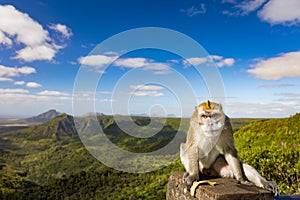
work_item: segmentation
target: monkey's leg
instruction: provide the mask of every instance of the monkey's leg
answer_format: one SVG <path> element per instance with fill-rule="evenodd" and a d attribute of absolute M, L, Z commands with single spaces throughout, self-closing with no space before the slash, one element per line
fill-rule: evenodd
<path fill-rule="evenodd" d="M 250 184 L 246 177 L 245 176 L 242 167 L 242 163 L 238 157 L 238 154 L 236 149 L 235 148 L 234 144 L 230 145 L 228 145 L 224 150 L 224 156 L 226 161 L 229 165 L 230 166 L 236 180 L 238 180 L 240 183 L 249 185 Z"/>
<path fill-rule="evenodd" d="M 232 169 L 226 161 L 223 155 L 219 155 L 213 164 L 210 168 L 210 174 L 207 175 L 213 176 L 217 176 L 227 178 L 234 178 L 234 174 Z"/>
<path fill-rule="evenodd" d="M 279 189 L 278 187 L 274 182 L 268 181 L 258 173 L 256 169 L 255 169 L 251 166 L 245 163 L 242 163 L 242 167 L 245 175 L 248 180 L 252 183 L 259 187 L 266 189 L 274 193 L 275 196 L 280 194 L 279 193 Z M 235 178 L 232 168 L 228 164 L 225 159 L 223 155 L 220 155 L 213 164 L 210 169 L 210 175 L 214 176 L 218 175 L 222 177 L 229 178 Z"/>
<path fill-rule="evenodd" d="M 256 185 L 257 186 L 263 188 L 272 192 L 275 196 L 279 195 L 279 189 L 275 182 L 269 181 L 268 181 L 263 177 L 259 174 L 257 170 L 251 166 L 245 163 L 244 163 L 242 164 L 245 175 L 249 181 L 250 181 Z"/>
<path fill-rule="evenodd" d="M 194 181 L 199 179 L 199 172 L 198 157 L 197 148 L 193 149 L 192 147 L 189 147 L 189 149 L 185 149 L 187 148 L 185 143 L 182 143 L 180 147 L 180 157 L 183 164 L 186 170 L 186 171 L 183 177 L 184 182 L 187 187 L 188 191 L 192 185 Z"/>

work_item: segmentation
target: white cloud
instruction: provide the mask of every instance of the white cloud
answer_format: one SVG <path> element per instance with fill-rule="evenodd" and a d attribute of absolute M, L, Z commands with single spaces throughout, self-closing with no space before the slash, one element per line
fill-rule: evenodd
<path fill-rule="evenodd" d="M 24 81 L 16 81 L 15 80 L 14 85 L 25 85 L 27 83 Z"/>
<path fill-rule="evenodd" d="M 127 58 L 123 59 L 119 59 L 114 62 L 114 65 L 117 66 L 122 67 L 135 68 L 142 67 L 146 65 L 147 65 L 147 59 L 145 58 Z"/>
<path fill-rule="evenodd" d="M 285 77 L 300 77 L 300 51 L 296 52 L 294 52 L 284 53 L 276 57 L 273 57 L 265 60 L 261 60 L 257 63 L 255 64 L 253 69 L 251 69 L 247 70 L 247 72 L 255 76 L 256 78 L 268 80 L 278 80 Z"/>
<path fill-rule="evenodd" d="M 230 16 L 242 16 L 247 15 L 252 12 L 258 10 L 261 6 L 262 8 L 263 4 L 267 2 L 267 0 L 245 0 L 241 2 L 227 0 L 224 2 L 224 0 L 221 2 L 223 3 L 231 3 L 235 5 L 230 9 L 232 10 L 226 10 L 222 11 L 222 14 Z"/>
<path fill-rule="evenodd" d="M 264 6 L 262 10 L 259 11 L 258 16 L 259 16 L 261 20 L 265 21 L 271 24 L 285 24 L 289 25 L 300 24 L 300 1 L 298 0 L 285 0 L 287 1 L 279 0 L 269 0 L 269 2 Z"/>
<path fill-rule="evenodd" d="M 145 70 L 153 71 L 154 74 L 161 75 L 170 73 L 170 68 L 168 64 L 164 63 L 149 63 L 147 64 L 140 69 Z"/>
<path fill-rule="evenodd" d="M 201 14 L 205 14 L 206 12 L 206 7 L 204 3 L 201 3 L 199 8 L 199 6 L 191 6 L 190 8 L 184 9 L 179 10 L 184 13 L 188 16 L 190 17 Z"/>
<path fill-rule="evenodd" d="M 138 68 L 142 70 L 153 71 L 154 74 L 163 75 L 161 74 L 166 74 L 170 72 L 170 68 L 168 64 L 166 63 L 161 63 L 157 62 L 144 58 L 126 58 L 124 59 L 118 59 L 118 60 L 114 62 L 114 65 L 119 67 L 134 68 Z"/>
<path fill-rule="evenodd" d="M 45 91 L 42 91 L 36 94 L 38 94 L 38 95 L 53 96 L 70 96 L 70 94 L 65 92 L 55 91 L 43 90 Z"/>
<path fill-rule="evenodd" d="M 236 8 L 240 9 L 241 15 L 246 15 L 260 8 L 267 0 L 250 0 L 252 1 L 247 0 L 245 1 L 244 1 L 240 4 L 236 5 Z"/>
<path fill-rule="evenodd" d="M 38 83 L 34 82 L 27 82 L 26 85 L 28 88 L 37 88 L 42 87 L 42 85 Z"/>
<path fill-rule="evenodd" d="M 0 77 L 0 82 L 12 82 L 14 80 L 12 78 Z"/>
<path fill-rule="evenodd" d="M 139 91 L 135 91 L 131 93 L 130 94 L 134 96 L 145 97 L 143 96 L 148 96 L 155 97 L 164 96 L 164 93 L 159 92 L 155 91 L 146 91 L 143 90 Z"/>
<path fill-rule="evenodd" d="M 7 94 L 12 93 L 16 94 L 15 93 L 23 94 L 27 94 L 30 92 L 28 90 L 20 89 L 1 89 L 0 87 L 0 94 Z"/>
<path fill-rule="evenodd" d="M 270 88 L 285 87 L 293 87 L 296 85 L 292 84 L 266 84 L 258 86 L 261 88 Z"/>
<path fill-rule="evenodd" d="M 80 57 L 78 60 L 79 63 L 83 65 L 98 67 L 103 67 L 108 64 L 117 59 L 117 56 L 98 55 L 89 55 L 91 56 Z"/>
<path fill-rule="evenodd" d="M 218 62 L 215 64 L 219 67 L 228 66 L 232 66 L 235 62 L 236 61 L 232 58 L 225 58 L 227 59 L 222 59 Z"/>
<path fill-rule="evenodd" d="M 8 37 L 2 32 L 0 30 L 0 44 L 10 47 L 12 44 L 12 40 Z"/>
<path fill-rule="evenodd" d="M 209 62 L 215 62 L 215 63 L 218 67 L 231 66 L 235 63 L 235 60 L 232 58 L 223 58 L 222 56 L 214 55 L 210 55 L 212 56 L 202 57 L 196 57 L 188 58 L 183 61 L 183 64 L 186 66 L 190 66 L 192 65 L 196 66 Z"/>
<path fill-rule="evenodd" d="M 159 90 L 163 90 L 164 88 L 164 87 L 157 85 L 132 85 L 129 87 L 135 91 L 130 92 L 131 95 L 136 96 L 142 97 L 143 96 L 148 96 L 155 97 L 164 96 L 164 93 L 156 91 Z"/>
<path fill-rule="evenodd" d="M 154 90 L 160 90 L 164 89 L 164 87 L 157 85 L 131 85 L 130 88 L 134 90 L 149 90 L 147 91 L 151 90 L 149 91 Z"/>
<path fill-rule="evenodd" d="M 52 46 L 48 44 L 42 44 L 44 45 L 32 46 L 28 46 L 16 52 L 18 54 L 13 58 L 15 59 L 19 59 L 27 61 L 42 60 L 52 60 L 55 55 L 57 52 L 57 48 L 54 48 L 52 44 Z"/>
<path fill-rule="evenodd" d="M 99 73 L 106 73 L 101 68 L 106 66 L 107 64 L 112 63 L 113 66 L 123 68 L 138 68 L 141 70 L 146 70 L 151 71 L 155 74 L 161 75 L 162 74 L 166 74 L 170 72 L 170 68 L 168 64 L 166 63 L 161 63 L 145 58 L 139 58 L 141 57 L 133 58 L 123 58 L 117 59 L 118 57 L 115 52 L 107 52 L 107 53 L 96 55 L 92 55 L 78 58 L 78 62 L 81 64 L 89 66 L 97 67 L 96 72 Z"/>
<path fill-rule="evenodd" d="M 206 63 L 208 61 L 207 57 L 191 57 L 193 58 L 188 58 L 183 61 L 184 65 L 187 66 L 193 65 L 196 66 Z"/>
<path fill-rule="evenodd" d="M 0 81 L 12 81 L 14 80 L 10 77 L 17 77 L 23 75 L 28 75 L 36 72 L 35 68 L 30 67 L 26 66 L 18 68 L 14 67 L 9 67 L 1 65 L 0 66 Z"/>
<path fill-rule="evenodd" d="M 240 16 L 247 15 L 254 11 L 258 11 L 257 14 L 259 18 L 263 21 L 270 23 L 272 25 L 276 24 L 291 25 L 300 25 L 300 0 L 289 0 L 285 1 L 281 0 L 245 0 L 240 3 L 234 1 L 228 0 L 232 3 L 235 4 L 231 10 L 226 10 L 222 11 L 223 14 L 231 16 Z M 227 0 L 223 0 L 222 3 L 229 1 Z"/>
<path fill-rule="evenodd" d="M 0 5 L 0 43 L 9 47 L 12 46 L 13 42 L 24 45 L 24 48 L 18 50 L 13 58 L 22 60 L 26 61 L 43 60 L 52 60 L 58 51 L 62 47 L 54 43 L 53 39 L 49 36 L 49 32 L 40 24 L 36 21 L 31 18 L 27 13 L 23 13 L 18 10 L 12 5 Z M 59 31 L 64 31 L 61 27 Z"/>
<path fill-rule="evenodd" d="M 73 34 L 70 28 L 69 29 L 66 25 L 58 24 L 52 24 L 48 27 L 53 30 L 61 33 L 64 37 L 69 38 L 73 35 Z"/>
<path fill-rule="evenodd" d="M 300 93 L 295 93 L 283 92 L 281 93 L 274 93 L 274 95 L 279 96 L 290 98 L 291 97 L 300 97 Z"/>
<path fill-rule="evenodd" d="M 226 113 L 229 117 L 240 117 L 263 118 L 284 117 L 290 117 L 288 116 L 293 115 L 298 111 L 300 107 L 299 108 L 300 99 L 292 99 L 288 100 L 282 100 L 282 102 L 278 101 L 274 102 L 263 102 L 265 101 L 257 102 L 237 102 L 239 101 L 232 102 L 226 102 L 226 105 L 224 105 Z"/>

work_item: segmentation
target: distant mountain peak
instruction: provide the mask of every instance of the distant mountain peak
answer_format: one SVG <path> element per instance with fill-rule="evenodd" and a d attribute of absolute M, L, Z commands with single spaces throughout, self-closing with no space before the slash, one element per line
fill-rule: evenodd
<path fill-rule="evenodd" d="M 59 112 L 54 109 L 51 109 L 47 111 L 36 116 L 28 118 L 26 118 L 26 122 L 27 121 L 30 123 L 42 123 L 47 122 L 56 117 L 62 114 L 62 113 Z"/>

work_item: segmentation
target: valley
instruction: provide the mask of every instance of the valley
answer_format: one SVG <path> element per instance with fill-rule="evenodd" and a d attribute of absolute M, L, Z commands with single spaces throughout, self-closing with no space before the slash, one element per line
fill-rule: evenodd
<path fill-rule="evenodd" d="M 28 127 L 7 131 L 1 128 L 0 141 L 0 194 L 3 199 L 43 199 L 47 198 L 54 199 L 137 199 L 141 198 L 154 199 L 164 199 L 168 178 L 170 171 L 177 170 L 182 171 L 183 167 L 180 162 L 179 158 L 170 164 L 156 171 L 145 173 L 129 173 L 115 170 L 105 166 L 91 155 L 82 143 L 77 131 L 79 127 L 81 132 L 96 129 L 95 121 L 86 116 L 81 124 L 76 128 L 73 117 L 66 114 L 50 117 L 47 122 L 32 124 Z M 269 179 L 277 182 L 283 194 L 300 192 L 299 188 L 300 150 L 300 113 L 289 118 L 279 119 L 232 119 L 234 134 L 241 159 L 257 168 L 260 172 Z M 130 152 L 142 153 L 155 151 L 163 147 L 171 141 L 178 131 L 180 123 L 184 129 L 188 127 L 188 119 L 168 118 L 159 133 L 149 138 L 136 138 L 127 134 L 120 128 L 112 116 L 99 115 L 96 119 L 108 139 L 120 148 Z M 134 123 L 142 127 L 150 123 L 150 117 L 131 117 Z M 153 118 L 153 123 L 159 125 L 161 118 Z M 92 141 L 96 141 L 95 136 L 87 134 Z M 184 131 L 179 133 L 184 141 L 185 135 Z M 127 122 L 125 118 L 122 122 L 126 129 Z M 175 151 L 173 156 L 177 156 Z"/>

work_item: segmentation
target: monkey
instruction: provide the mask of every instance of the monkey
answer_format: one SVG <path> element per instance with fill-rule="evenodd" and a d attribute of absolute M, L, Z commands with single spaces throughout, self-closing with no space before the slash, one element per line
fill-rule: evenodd
<path fill-rule="evenodd" d="M 243 162 L 239 159 L 237 150 L 234 143 L 233 132 L 229 117 L 224 114 L 221 104 L 208 101 L 197 105 L 193 114 L 190 120 L 190 125 L 187 134 L 186 143 L 181 143 L 180 148 L 180 159 L 186 171 L 183 176 L 183 180 L 188 190 L 189 190 L 194 181 L 198 180 L 202 177 L 216 177 L 235 178 L 239 183 L 249 185 L 255 185 L 264 189 L 271 191 L 275 196 L 279 195 L 279 189 L 276 183 L 267 180 L 259 174 L 259 172 L 251 166 Z"/>

